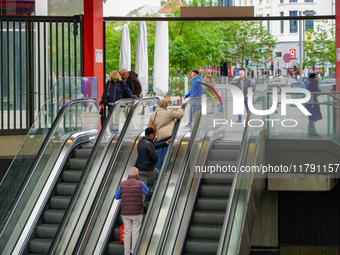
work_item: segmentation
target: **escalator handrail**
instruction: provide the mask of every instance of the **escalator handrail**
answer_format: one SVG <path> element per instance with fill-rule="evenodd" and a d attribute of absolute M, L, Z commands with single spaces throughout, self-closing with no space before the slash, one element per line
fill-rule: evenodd
<path fill-rule="evenodd" d="M 213 128 L 207 132 L 203 139 L 203 142 L 199 152 L 200 156 L 201 155 L 198 159 L 198 163 L 195 165 L 204 166 L 206 163 L 207 157 L 210 150 L 213 144 L 221 139 L 219 134 L 221 132 L 220 128 Z M 190 206 L 189 219 L 185 224 L 186 224 L 185 229 L 183 230 L 181 229 L 183 228 L 180 224 L 180 228 L 178 233 L 183 232 L 184 239 L 183 240 L 179 240 L 175 242 L 175 247 L 173 248 L 176 248 L 176 244 L 178 241 L 182 242 L 182 244 L 180 248 L 180 253 L 178 254 L 182 254 L 184 246 L 183 247 L 183 242 L 184 242 L 188 232 L 190 225 L 190 219 L 192 218 L 192 214 L 194 209 L 196 198 L 197 197 L 203 172 L 200 172 L 198 178 L 197 185 L 195 191 L 193 202 Z M 203 150 L 204 148 L 204 143 L 208 143 L 205 151 Z M 215 140 L 214 137 L 215 135 L 219 136 Z M 189 192 L 188 197 L 190 194 Z M 184 214 L 182 215 L 185 215 L 185 211 Z"/>
<path fill-rule="evenodd" d="M 146 223 L 147 223 L 150 216 L 151 210 L 147 210 L 147 212 L 143 221 L 143 224 L 140 231 L 139 237 L 136 244 L 135 249 L 136 250 L 138 250 L 141 240 L 142 232 L 143 234 L 146 227 Z M 173 140 L 169 145 L 167 152 L 164 159 L 162 167 L 160 171 L 159 176 L 162 176 L 163 172 L 164 172 L 167 165 L 167 161 L 169 160 L 172 148 L 172 147 L 174 143 Z M 181 118 L 180 120 L 176 121 L 171 138 L 175 139 L 181 122 Z M 182 104 L 183 111 L 185 111 L 185 108 L 190 104 L 188 103 L 196 102 L 200 100 L 199 98 L 192 98 Z M 154 194 L 157 194 L 158 189 L 160 184 L 161 178 L 158 178 L 154 189 Z M 153 207 L 154 201 L 156 197 L 157 196 L 152 196 L 151 201 L 150 199 L 149 209 Z"/>
<path fill-rule="evenodd" d="M 231 209 L 231 206 L 235 198 L 236 197 L 234 197 L 236 184 L 238 180 L 239 175 L 238 171 L 237 171 L 234 179 L 232 185 L 227 206 L 227 210 L 225 216 L 222 228 L 218 249 L 217 255 L 222 255 L 222 251 L 223 245 L 225 239 L 227 228 L 228 223 Z M 240 148 L 240 152 L 237 161 L 237 168 L 235 169 L 240 169 L 241 160 L 243 155 L 242 151 L 243 152 L 245 148 L 246 140 L 246 136 L 248 131 L 248 127 L 246 124 L 243 134 Z M 251 111 L 248 111 L 247 117 L 245 123 L 248 123 L 251 115 Z M 253 93 L 253 101 L 255 97 L 256 93 Z M 257 81 L 256 81 L 255 85 L 255 89 L 256 89 Z"/>
<path fill-rule="evenodd" d="M 3 232 L 7 225 L 14 211 L 22 196 L 38 165 L 48 146 L 58 127 L 59 123 L 63 117 L 65 113 L 72 105 L 84 102 L 94 103 L 97 104 L 97 100 L 94 98 L 84 98 L 80 99 L 74 99 L 64 104 L 61 108 L 58 113 L 42 144 L 38 152 L 32 165 L 31 170 L 27 173 L 27 177 L 24 180 L 21 186 L 23 186 L 19 190 L 18 195 L 16 201 L 9 209 L 10 213 L 1 225 L 2 227 L 0 233 L 0 239 L 3 234 Z M 0 189 L 1 194 L 5 194 L 1 190 L 1 184 Z M 5 180 L 5 177 L 2 179 Z"/>
<path fill-rule="evenodd" d="M 194 124 L 188 146 L 183 162 L 187 162 L 189 158 L 191 153 L 190 152 L 194 142 L 198 129 L 201 117 L 201 107 L 197 112 L 197 116 Z M 184 171 L 186 167 L 186 163 L 182 165 L 176 186 L 174 192 L 175 196 L 176 197 L 171 200 L 171 204 L 169 208 L 168 212 L 173 212 L 175 206 L 178 199 L 178 192 L 181 186 L 184 176 Z M 172 213 L 168 213 L 164 226 L 160 239 L 159 244 L 163 244 L 166 232 L 167 233 L 168 232 L 169 224 L 172 220 L 173 216 Z"/>
<path fill-rule="evenodd" d="M 106 129 L 109 124 L 109 121 L 114 111 L 123 104 L 135 101 L 135 99 L 129 98 L 125 99 L 122 99 L 117 101 L 110 105 L 112 106 L 109 111 L 106 117 L 101 130 L 99 134 L 98 135 L 97 139 L 91 152 L 89 158 L 81 175 L 76 188 L 67 208 L 65 212 L 60 225 L 59 226 L 55 236 L 52 242 L 49 250 L 49 254 L 51 253 L 60 237 L 61 231 L 63 228 L 66 221 L 69 217 L 70 212 L 73 204 L 75 202 L 75 198 L 79 193 L 83 183 L 84 183 L 85 179 L 85 177 L 89 171 L 92 164 L 97 151 L 100 145 L 100 142 L 103 138 L 105 134 Z"/>
<path fill-rule="evenodd" d="M 86 230 L 91 222 L 91 216 L 95 211 L 97 207 L 96 201 L 99 201 L 102 191 L 104 188 L 110 173 L 110 169 L 111 169 L 124 138 L 126 132 L 133 116 L 133 113 L 139 105 L 145 101 L 156 100 L 160 99 L 157 97 L 149 97 L 147 98 L 142 98 L 137 100 L 133 99 L 123 99 L 116 102 L 110 110 L 103 125 L 104 126 L 101 131 L 96 142 L 95 147 L 91 153 L 91 158 L 87 163 L 84 172 L 88 172 L 93 161 L 96 153 L 107 128 L 110 122 L 110 119 L 115 109 L 123 103 L 127 101 L 135 101 L 132 105 L 121 132 L 113 152 L 104 175 L 102 179 L 90 209 L 87 217 L 84 223 L 83 227 L 74 250 L 78 250 L 80 246 L 80 241 L 85 234 Z M 79 182 L 77 186 L 76 191 L 73 196 L 65 213 L 61 224 L 58 229 L 57 234 L 53 240 L 49 250 L 49 254 L 55 252 L 56 247 L 66 223 L 68 218 L 70 217 L 71 209 L 74 207 L 76 200 L 81 190 L 82 185 L 85 180 L 85 173 L 83 173 L 84 176 L 81 183 Z"/>

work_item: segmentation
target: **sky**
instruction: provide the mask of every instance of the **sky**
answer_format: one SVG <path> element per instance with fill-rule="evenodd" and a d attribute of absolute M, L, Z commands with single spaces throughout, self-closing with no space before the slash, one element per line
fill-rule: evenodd
<path fill-rule="evenodd" d="M 107 0 L 107 1 L 104 5 L 104 17 L 107 16 L 125 16 L 131 11 L 148 4 L 151 6 L 159 6 L 160 8 L 160 1 L 162 0 Z"/>

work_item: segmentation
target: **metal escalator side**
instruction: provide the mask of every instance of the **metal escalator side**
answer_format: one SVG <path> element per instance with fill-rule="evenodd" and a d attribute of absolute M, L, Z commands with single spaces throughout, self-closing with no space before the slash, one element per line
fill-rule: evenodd
<path fill-rule="evenodd" d="M 83 111 L 85 105 L 91 105 L 94 113 L 99 114 L 98 107 L 96 99 L 76 99 L 65 104 L 61 109 L 45 138 L 33 165 L 29 171 L 29 174 L 25 181 L 19 194 L 16 196 L 15 203 L 8 215 L 6 222 L 4 222 L 0 237 L 0 250 L 5 254 L 18 254 L 22 252 L 35 225 L 46 203 L 47 199 L 53 188 L 53 185 L 58 178 L 62 167 L 66 160 L 67 156 L 78 143 L 87 142 L 96 138 L 98 131 L 92 128 L 98 123 L 99 118 L 90 118 L 86 120 L 88 114 Z M 72 133 L 75 131 L 82 131 L 77 133 Z"/>
<path fill-rule="evenodd" d="M 178 126 L 178 130 L 174 129 L 172 147 L 168 149 L 160 174 L 155 187 L 154 194 L 150 202 L 148 210 L 143 222 L 143 223 L 135 249 L 140 254 L 145 254 L 152 239 L 157 242 L 154 238 L 161 235 L 157 231 L 161 231 L 170 205 L 171 199 L 174 193 L 174 190 L 182 169 L 183 163 L 190 150 L 189 149 L 193 143 L 192 136 L 190 136 L 190 131 L 185 126 L 183 121 L 180 121 Z M 183 105 L 184 111 L 184 116 L 188 116 L 190 113 L 190 108 L 193 104 L 197 104 L 201 101 L 196 98 L 190 100 Z M 199 118 L 196 118 L 193 127 L 195 131 Z"/>
<path fill-rule="evenodd" d="M 95 155 L 89 160 L 87 168 L 89 169 L 87 176 L 77 190 L 72 202 L 57 235 L 49 252 L 51 254 L 71 254 L 76 247 L 78 239 L 86 233 L 86 241 L 90 233 L 84 229 L 91 228 L 95 221 L 90 220 L 99 216 L 100 224 L 104 224 L 106 217 L 101 214 L 97 215 L 97 208 L 109 209 L 112 203 L 104 199 L 113 199 L 113 195 L 117 188 L 123 175 L 127 164 L 131 164 L 130 159 L 137 139 L 142 131 L 147 127 L 150 114 L 152 113 L 155 106 L 159 105 L 159 98 L 144 98 L 135 102 L 130 111 L 120 133 L 115 138 L 115 146 L 113 150 L 109 150 L 105 155 Z M 98 138 L 98 144 L 106 143 L 104 134 L 102 138 Z M 109 119 L 108 122 L 113 122 Z M 117 125 L 112 126 L 117 128 Z M 115 122 L 116 124 L 121 122 Z"/>
<path fill-rule="evenodd" d="M 221 234 L 217 253 L 218 255 L 225 254 L 240 254 L 245 255 L 250 253 L 252 232 L 254 225 L 260 198 L 260 196 L 266 185 L 266 175 L 256 172 L 251 172 L 241 171 L 241 167 L 265 165 L 265 142 L 268 132 L 267 126 L 251 126 L 248 124 L 244 129 L 239 157 L 237 163 L 236 173 L 233 182 Z M 251 98 L 256 109 L 261 110 L 267 109 L 267 92 L 256 90 L 258 79 L 255 85 L 255 92 Z M 265 122 L 267 117 L 264 115 L 261 117 L 249 112 L 248 112 L 246 124 L 253 120 L 259 120 Z"/>
<path fill-rule="evenodd" d="M 245 255 L 250 253 L 252 234 L 260 198 L 262 192 L 266 186 L 266 176 L 258 172 L 246 172 L 238 171 L 236 174 L 234 179 L 222 230 L 217 254 L 240 254 Z M 241 166 L 256 166 L 265 165 L 265 142 L 267 130 L 263 129 L 264 130 L 249 132 L 245 133 L 243 139 L 241 147 L 241 153 L 238 162 L 237 169 L 239 170 Z"/>
<path fill-rule="evenodd" d="M 224 134 L 224 130 L 220 129 L 214 129 L 207 132 L 201 132 L 196 136 L 200 137 L 194 145 L 192 149 L 194 153 L 192 153 L 187 161 L 179 183 L 176 188 L 175 195 L 171 203 L 172 204 L 168 214 L 166 222 L 158 244 L 150 247 L 147 254 L 180 254 L 182 249 L 183 242 L 185 238 L 188 226 L 199 186 L 201 174 L 201 171 L 197 171 L 196 166 L 204 166 L 210 148 L 215 141 L 221 139 Z"/>
<path fill-rule="evenodd" d="M 119 213 L 120 203 L 121 202 L 117 201 L 119 203 L 115 213 L 113 213 L 106 218 L 113 219 L 110 228 L 113 230 L 106 233 L 108 234 L 104 234 L 99 238 L 94 238 L 92 234 L 90 238 L 87 247 L 94 247 L 97 243 L 101 244 L 103 248 L 98 245 L 96 250 L 91 252 L 91 248 L 84 248 L 77 253 L 86 254 L 99 254 L 100 252 L 105 253 L 109 255 L 114 254 L 124 254 L 124 248 L 123 244 L 120 244 L 120 227 L 123 223 L 121 213 Z M 158 196 L 158 194 L 165 190 L 168 180 L 160 185 L 160 179 L 164 180 L 164 176 L 168 177 L 171 172 L 173 165 L 175 159 L 178 154 L 178 148 L 182 143 L 183 137 L 187 132 L 186 128 L 183 128 L 185 122 L 178 120 L 175 125 L 172 135 L 173 142 L 169 144 L 169 146 L 161 169 L 160 170 L 160 174 L 154 190 L 153 194 Z M 127 163 L 125 173 L 122 179 L 123 180 L 127 178 L 129 172 L 129 168 L 132 166 L 132 162 L 137 160 L 137 155 L 136 144 L 133 151 L 130 157 L 130 163 Z M 193 102 L 198 100 L 191 100 L 183 104 L 182 108 L 184 109 L 184 116 L 189 116 L 189 109 L 188 105 Z M 152 206 L 153 202 L 155 196 L 152 196 L 151 201 L 148 207 L 148 201 L 150 198 L 148 195 L 145 200 L 146 207 L 149 208 Z M 186 150 L 182 151 L 182 155 L 185 155 L 185 151 Z M 154 182 L 152 180 L 149 184 Z M 152 185 L 148 187 L 151 189 Z M 169 171 L 165 171 L 166 168 Z M 147 216 L 149 219 L 151 218 Z"/>

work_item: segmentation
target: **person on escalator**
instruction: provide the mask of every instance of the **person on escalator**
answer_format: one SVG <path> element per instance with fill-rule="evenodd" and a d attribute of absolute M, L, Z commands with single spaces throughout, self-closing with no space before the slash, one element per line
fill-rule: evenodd
<path fill-rule="evenodd" d="M 158 157 L 156 149 L 163 148 L 167 146 L 173 139 L 168 139 L 168 140 L 154 145 L 155 129 L 149 127 L 145 129 L 145 135 L 139 142 L 137 146 L 138 155 L 137 162 L 137 167 L 139 171 L 140 180 L 144 182 L 148 186 L 148 178 L 154 178 L 155 180 L 151 189 L 150 193 L 152 193 L 154 187 L 159 174 L 159 170 L 158 170 L 156 165 L 158 160 Z"/>
<path fill-rule="evenodd" d="M 131 91 L 125 82 L 121 77 L 118 71 L 114 70 L 115 71 L 112 71 L 110 75 L 110 79 L 106 84 L 104 88 L 103 94 L 99 103 L 100 107 L 102 105 L 104 106 L 103 111 L 101 110 L 102 115 L 101 120 L 101 125 L 103 126 L 106 116 L 106 106 L 108 106 L 109 111 L 112 106 L 108 103 L 113 103 L 117 101 L 126 97 L 133 98 L 137 98 L 137 96 L 133 95 Z"/>
<path fill-rule="evenodd" d="M 149 127 L 154 125 L 156 129 L 155 142 L 156 145 L 167 141 L 170 139 L 175 125 L 176 120 L 183 118 L 183 108 L 178 109 L 177 111 L 173 110 L 168 110 L 168 103 L 166 99 L 162 99 L 160 102 L 160 109 L 159 109 L 151 114 L 148 125 Z M 158 158 L 157 165 L 158 170 L 161 170 L 162 165 L 168 148 L 168 146 L 161 148 L 157 149 Z"/>
<path fill-rule="evenodd" d="M 121 182 L 115 194 L 115 199 L 121 199 L 121 210 L 122 218 L 124 225 L 124 255 L 128 255 L 133 254 L 134 250 L 138 237 L 143 218 L 143 194 L 147 195 L 150 191 L 142 181 L 137 180 L 139 173 L 137 168 L 133 167 L 130 170 L 129 175 L 127 180 Z M 132 246 L 131 243 L 131 235 L 132 237 Z"/>

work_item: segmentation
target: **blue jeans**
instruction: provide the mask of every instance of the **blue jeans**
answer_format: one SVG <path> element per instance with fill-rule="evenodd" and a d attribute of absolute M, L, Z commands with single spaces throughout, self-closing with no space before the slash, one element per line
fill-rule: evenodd
<path fill-rule="evenodd" d="M 248 101 L 246 97 L 244 100 L 244 102 L 246 109 L 247 114 L 249 110 L 248 105 Z M 242 115 L 238 115 L 238 120 L 241 121 L 242 119 Z"/>
<path fill-rule="evenodd" d="M 168 148 L 168 146 L 165 147 L 157 149 L 157 154 L 158 156 L 157 167 L 160 172 L 166 153 Z M 163 139 L 157 142 L 154 143 L 156 144 L 161 143 L 166 141 L 170 139 L 172 137 L 168 137 L 168 138 Z"/>
<path fill-rule="evenodd" d="M 200 107 L 200 103 L 196 102 L 195 102 L 191 104 L 190 111 L 189 120 L 189 124 L 193 123 L 192 122 L 192 120 L 195 115 L 199 109 Z"/>

